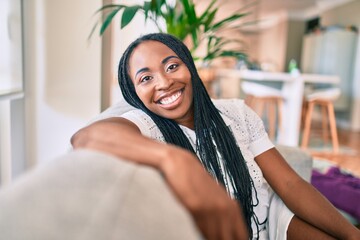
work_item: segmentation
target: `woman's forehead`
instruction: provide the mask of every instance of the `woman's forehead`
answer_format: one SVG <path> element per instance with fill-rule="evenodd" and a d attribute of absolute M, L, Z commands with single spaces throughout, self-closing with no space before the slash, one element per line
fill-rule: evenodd
<path fill-rule="evenodd" d="M 142 64 L 140 65 L 147 64 L 161 63 L 161 60 L 169 56 L 174 56 L 178 57 L 176 53 L 170 48 L 166 45 L 160 42 L 152 40 L 148 40 L 141 43 L 135 48 L 130 56 L 129 61 L 130 69 L 132 64 L 137 64 L 135 65 Z"/>
<path fill-rule="evenodd" d="M 153 54 L 161 54 L 172 53 L 170 54 L 176 55 L 176 53 L 169 47 L 163 43 L 158 41 L 153 40 L 149 40 L 141 43 L 134 49 L 133 53 L 136 52 L 141 52 L 141 54 L 146 54 L 148 53 Z"/>

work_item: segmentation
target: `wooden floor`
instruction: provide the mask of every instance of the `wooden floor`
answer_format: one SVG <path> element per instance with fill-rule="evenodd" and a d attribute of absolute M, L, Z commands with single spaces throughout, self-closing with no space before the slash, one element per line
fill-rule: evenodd
<path fill-rule="evenodd" d="M 350 171 L 353 174 L 358 177 L 360 177 L 360 132 L 353 132 L 348 130 L 338 129 L 339 142 L 340 146 L 340 152 L 337 154 L 332 153 L 329 147 L 322 149 L 317 146 L 311 145 L 311 141 L 309 147 L 310 152 L 314 157 L 326 159 L 340 166 L 340 167 Z M 322 138 L 319 136 L 314 136 L 314 138 Z M 314 127 L 316 128 L 316 124 Z"/>

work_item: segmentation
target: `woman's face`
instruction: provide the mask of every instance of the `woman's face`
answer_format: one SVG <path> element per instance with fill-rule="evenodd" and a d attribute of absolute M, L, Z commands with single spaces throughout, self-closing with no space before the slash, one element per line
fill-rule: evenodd
<path fill-rule="evenodd" d="M 137 94 L 146 107 L 152 112 L 165 118 L 171 119 L 182 125 L 193 128 L 193 97 L 191 75 L 186 65 L 170 48 L 158 41 L 145 41 L 136 47 L 132 53 L 129 60 L 129 74 L 133 82 Z"/>

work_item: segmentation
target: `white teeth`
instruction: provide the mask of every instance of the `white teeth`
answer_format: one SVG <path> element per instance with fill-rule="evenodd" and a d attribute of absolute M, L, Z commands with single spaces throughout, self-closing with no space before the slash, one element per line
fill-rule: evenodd
<path fill-rule="evenodd" d="M 171 96 L 167 97 L 164 98 L 160 100 L 160 103 L 166 105 L 166 104 L 170 104 L 174 102 L 180 97 L 181 93 L 181 91 L 178 91 L 178 92 Z"/>

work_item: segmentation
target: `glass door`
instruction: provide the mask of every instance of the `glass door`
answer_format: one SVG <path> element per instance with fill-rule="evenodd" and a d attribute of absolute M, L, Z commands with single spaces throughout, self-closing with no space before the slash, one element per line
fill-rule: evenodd
<path fill-rule="evenodd" d="M 23 108 L 19 107 L 19 101 L 22 102 L 23 94 L 23 56 L 22 52 L 23 48 L 22 37 L 22 0 L 0 0 L 0 186 L 5 184 L 11 181 L 15 166 L 18 164 L 14 162 L 14 156 L 18 155 L 14 150 L 14 139 L 22 138 L 23 133 L 19 133 L 18 129 L 22 129 L 24 121 L 23 116 Z"/>

